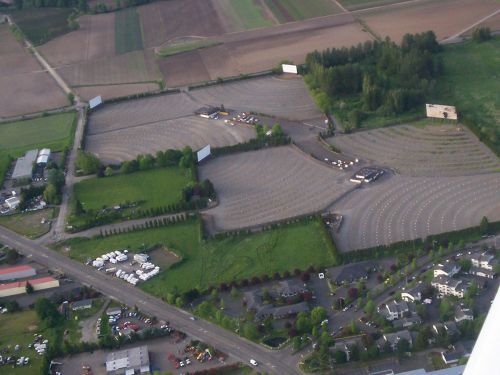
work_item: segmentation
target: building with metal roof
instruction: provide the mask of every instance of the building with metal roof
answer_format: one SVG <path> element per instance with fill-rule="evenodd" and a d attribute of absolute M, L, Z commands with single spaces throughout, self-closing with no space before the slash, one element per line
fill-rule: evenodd
<path fill-rule="evenodd" d="M 0 281 L 14 280 L 18 279 L 31 277 L 36 275 L 36 271 L 33 267 L 26 265 L 21 265 L 5 268 L 0 268 Z"/>
<path fill-rule="evenodd" d="M 0 284 L 0 297 L 5 297 L 22 294 L 26 293 L 26 287 L 28 283 L 32 286 L 34 291 L 44 290 L 47 289 L 54 288 L 59 286 L 59 281 L 51 277 L 45 277 L 41 278 L 21 281 L 5 284 Z"/>
<path fill-rule="evenodd" d="M 38 155 L 38 150 L 34 149 L 36 150 L 31 150 L 26 152 L 24 156 L 17 159 L 12 175 L 12 179 L 17 180 L 31 179 L 32 176 L 33 164 L 36 160 Z"/>
<path fill-rule="evenodd" d="M 106 356 L 106 370 L 108 375 L 112 375 L 133 374 L 137 373 L 142 374 L 150 374 L 150 369 L 149 352 L 147 346 L 142 346 L 138 347 L 110 353 Z"/>

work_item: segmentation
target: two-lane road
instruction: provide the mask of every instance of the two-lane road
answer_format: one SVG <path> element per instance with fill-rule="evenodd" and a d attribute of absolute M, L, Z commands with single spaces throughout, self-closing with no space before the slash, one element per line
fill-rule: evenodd
<path fill-rule="evenodd" d="M 84 284 L 88 285 L 128 306 L 136 306 L 145 313 L 158 318 L 170 321 L 174 327 L 184 332 L 190 336 L 208 343 L 229 354 L 243 363 L 248 364 L 251 357 L 259 362 L 259 370 L 277 374 L 301 374 L 295 364 L 289 364 L 285 357 L 289 355 L 282 352 L 269 350 L 236 335 L 220 327 L 203 320 L 191 320 L 191 314 L 185 311 L 165 303 L 161 300 L 150 295 L 135 287 L 82 264 L 37 243 L 21 236 L 0 226 L 0 242 L 18 250 L 22 254 L 36 262 L 52 268 L 57 268 L 63 271 L 70 277 Z"/>

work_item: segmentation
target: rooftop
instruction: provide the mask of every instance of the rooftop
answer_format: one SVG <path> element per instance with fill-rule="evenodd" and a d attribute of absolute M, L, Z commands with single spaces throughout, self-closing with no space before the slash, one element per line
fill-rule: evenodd
<path fill-rule="evenodd" d="M 149 371 L 149 354 L 147 346 L 142 346 L 133 348 L 111 353 L 107 355 L 106 360 L 106 370 L 108 373 L 112 373 L 117 370 L 126 369 L 130 369 L 141 370 L 146 368 L 147 366 L 147 371 Z"/>
<path fill-rule="evenodd" d="M 20 271 L 33 270 L 34 270 L 34 268 L 30 266 L 26 265 L 20 265 L 16 266 L 5 268 L 0 269 L 0 275 L 18 272 Z"/>
<path fill-rule="evenodd" d="M 33 167 L 33 164 L 36 160 L 38 154 L 38 150 L 34 149 L 36 150 L 31 150 L 26 152 L 24 156 L 17 159 L 12 176 L 13 179 L 20 178 L 24 178 L 31 175 Z"/>

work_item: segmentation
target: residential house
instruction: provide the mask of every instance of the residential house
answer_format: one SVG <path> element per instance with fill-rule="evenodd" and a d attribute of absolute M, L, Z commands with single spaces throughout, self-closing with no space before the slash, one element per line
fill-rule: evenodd
<path fill-rule="evenodd" d="M 436 277 L 443 275 L 442 276 L 452 277 L 460 271 L 460 266 L 454 262 L 452 261 L 447 260 L 446 262 L 440 263 L 434 268 L 434 272 L 433 276 Z"/>
<path fill-rule="evenodd" d="M 463 298 L 465 293 L 467 289 L 467 286 L 462 279 L 454 279 L 448 276 L 444 275 L 440 275 L 432 279 L 431 283 L 432 287 L 437 288 L 439 297 L 450 296 L 455 296 L 459 298 Z"/>
<path fill-rule="evenodd" d="M 413 341 L 411 333 L 407 330 L 403 330 L 393 333 L 387 333 L 383 335 L 383 340 L 391 345 L 392 349 L 395 350 L 399 341 L 405 339 L 407 340 L 411 348 L 413 344 Z"/>
<path fill-rule="evenodd" d="M 288 298 L 296 296 L 307 291 L 307 288 L 299 280 L 295 279 L 289 279 L 287 280 L 280 281 L 277 290 L 278 295 L 282 297 Z"/>
<path fill-rule="evenodd" d="M 402 300 L 408 302 L 412 302 L 421 301 L 422 299 L 422 294 L 425 288 L 426 287 L 424 283 L 421 282 L 419 283 L 413 287 L 408 289 L 401 292 L 401 296 Z"/>
<path fill-rule="evenodd" d="M 496 277 L 496 273 L 495 270 L 491 270 L 483 268 L 477 267 L 471 267 L 470 271 L 469 272 L 470 274 L 484 278 L 493 279 Z"/>
<path fill-rule="evenodd" d="M 449 337 L 457 337 L 460 335 L 460 331 L 459 331 L 455 322 L 451 321 L 443 323 L 436 323 L 432 325 L 433 330 L 436 335 L 442 334 L 444 332 Z"/>
<path fill-rule="evenodd" d="M 495 259 L 493 254 L 486 252 L 482 252 L 484 253 L 475 253 L 471 255 L 470 259 L 472 263 L 472 266 L 475 267 L 482 268 L 488 270 L 493 270 L 495 263 Z"/>
<path fill-rule="evenodd" d="M 473 312 L 471 309 L 463 307 L 464 306 L 457 306 L 455 310 L 454 320 L 457 323 L 461 322 L 465 320 L 472 320 L 474 319 Z"/>
<path fill-rule="evenodd" d="M 393 327 L 398 328 L 407 328 L 412 326 L 416 324 L 421 324 L 422 322 L 421 318 L 418 316 L 412 316 L 412 317 L 400 319 L 401 320 L 396 320 L 392 322 Z"/>
<path fill-rule="evenodd" d="M 394 300 L 386 304 L 386 311 L 383 312 L 387 320 L 393 321 L 393 320 L 402 318 L 407 314 L 409 313 L 409 306 L 407 302 L 403 301 L 398 302 Z"/>
<path fill-rule="evenodd" d="M 369 261 L 365 262 L 354 264 L 343 267 L 340 272 L 335 276 L 336 271 L 332 270 L 332 282 L 338 285 L 346 283 L 352 283 L 359 280 L 365 280 L 368 278 L 370 271 L 377 271 L 377 264 L 374 262 Z"/>
<path fill-rule="evenodd" d="M 92 299 L 84 299 L 86 300 L 77 301 L 72 303 L 71 306 L 72 310 L 74 311 L 79 310 L 88 309 L 92 307 Z"/>

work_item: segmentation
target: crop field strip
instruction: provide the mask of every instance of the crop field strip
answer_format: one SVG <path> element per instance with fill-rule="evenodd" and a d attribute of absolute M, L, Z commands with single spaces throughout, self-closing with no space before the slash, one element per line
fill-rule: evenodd
<path fill-rule="evenodd" d="M 467 129 L 461 126 L 459 132 L 456 125 L 431 125 L 424 128 L 414 126 L 404 125 L 395 127 L 358 132 L 354 134 L 331 138 L 327 141 L 347 154 L 366 160 L 370 160 L 378 164 L 394 168 L 400 173 L 415 176 L 456 176 L 494 172 L 499 170 L 500 163 L 497 157 L 488 149 Z"/>
<path fill-rule="evenodd" d="M 266 10 L 260 2 L 253 0 L 218 0 L 223 10 L 224 16 L 229 19 L 235 30 L 239 30 L 250 29 L 273 26 L 275 24 L 272 19 L 272 18 L 266 15 Z"/>
<path fill-rule="evenodd" d="M 397 176 L 364 190 L 355 191 L 331 207 L 334 211 L 344 215 L 344 224 L 341 230 L 335 237 L 337 245 L 342 252 L 356 249 L 388 244 L 399 241 L 425 237 L 429 235 L 465 228 L 478 225 L 482 217 L 486 216 L 492 221 L 500 219 L 500 173 L 462 177 L 450 177 L 420 178 Z"/>
<path fill-rule="evenodd" d="M 204 213 L 214 221 L 217 230 L 227 230 L 258 225 L 314 212 L 327 206 L 344 193 L 353 188 L 351 184 L 345 182 L 341 173 L 315 161 L 292 147 L 287 146 L 252 152 L 248 152 L 215 159 L 200 168 L 200 174 L 203 179 L 208 178 L 214 183 L 219 197 L 219 206 Z"/>
<path fill-rule="evenodd" d="M 143 47 L 142 35 L 140 18 L 136 8 L 128 8 L 115 13 L 115 50 L 118 55 L 142 49 Z"/>
<path fill-rule="evenodd" d="M 310 1 L 296 0 L 265 0 L 266 4 L 272 11 L 278 20 L 283 23 L 302 20 L 329 15 L 330 14 L 340 13 L 342 10 L 337 6 L 336 6 L 332 0 L 314 0 Z"/>

